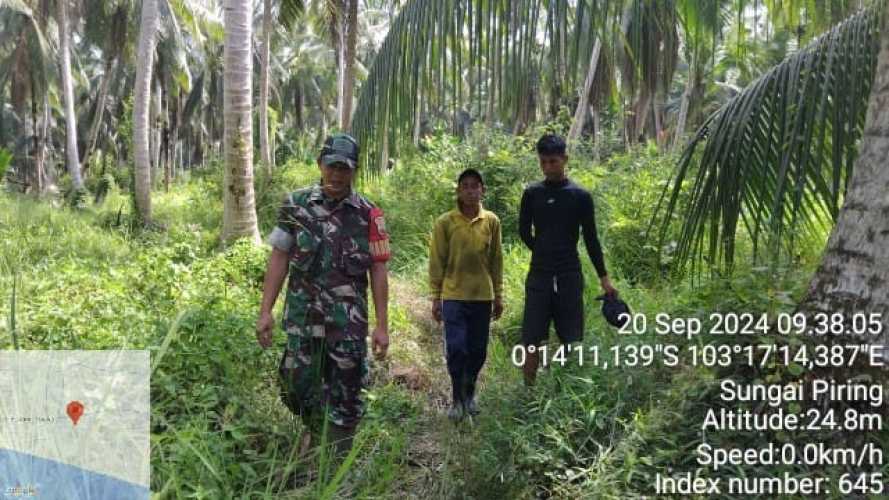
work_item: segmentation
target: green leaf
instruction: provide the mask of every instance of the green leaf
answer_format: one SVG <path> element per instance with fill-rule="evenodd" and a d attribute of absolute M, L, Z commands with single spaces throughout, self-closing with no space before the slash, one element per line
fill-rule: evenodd
<path fill-rule="evenodd" d="M 12 153 L 4 149 L 0 148 L 0 182 L 3 179 L 10 164 L 13 157 Z"/>

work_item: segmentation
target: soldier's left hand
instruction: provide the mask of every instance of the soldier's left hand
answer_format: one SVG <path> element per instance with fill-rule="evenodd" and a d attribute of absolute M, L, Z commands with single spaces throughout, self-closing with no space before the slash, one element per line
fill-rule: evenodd
<path fill-rule="evenodd" d="M 384 327 L 377 326 L 372 333 L 372 347 L 375 357 L 379 360 L 385 359 L 389 344 L 389 339 L 387 331 Z"/>
<path fill-rule="evenodd" d="M 274 320 L 272 314 L 268 312 L 261 312 L 258 321 L 257 319 L 256 330 L 257 340 L 260 346 L 264 349 L 270 348 L 272 340 Z"/>
<path fill-rule="evenodd" d="M 502 298 L 496 297 L 493 304 L 493 308 L 492 315 L 494 320 L 498 320 L 501 316 L 503 312 L 504 308 Z"/>

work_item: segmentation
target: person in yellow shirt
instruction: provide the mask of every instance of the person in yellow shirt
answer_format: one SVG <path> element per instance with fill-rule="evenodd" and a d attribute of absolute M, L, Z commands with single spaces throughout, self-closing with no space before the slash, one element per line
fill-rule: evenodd
<path fill-rule="evenodd" d="M 485 361 L 491 319 L 498 319 L 503 312 L 502 291 L 503 260 L 500 222 L 496 214 L 483 208 L 481 202 L 486 189 L 481 173 L 471 168 L 460 173 L 457 183 L 457 207 L 436 219 L 430 245 L 429 274 L 433 318 L 440 323 L 443 319 L 447 366 L 452 383 L 453 403 L 448 412 L 449 419 L 461 420 L 466 414 L 476 415 L 480 412 L 475 397 L 476 381 Z"/>

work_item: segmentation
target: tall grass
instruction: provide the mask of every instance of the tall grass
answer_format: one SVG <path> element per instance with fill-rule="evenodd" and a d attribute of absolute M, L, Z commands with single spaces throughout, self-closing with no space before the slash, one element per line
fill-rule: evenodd
<path fill-rule="evenodd" d="M 19 346 L 16 328 L 16 298 L 18 275 L 14 273 L 12 280 L 12 289 L 10 302 L 9 323 L 9 328 L 11 335 L 13 348 L 19 351 Z"/>

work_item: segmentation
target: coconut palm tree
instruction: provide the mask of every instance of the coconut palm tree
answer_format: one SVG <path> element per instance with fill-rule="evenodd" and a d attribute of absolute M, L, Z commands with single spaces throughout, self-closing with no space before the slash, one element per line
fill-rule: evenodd
<path fill-rule="evenodd" d="M 260 158 L 262 162 L 269 171 L 274 167 L 274 156 L 269 135 L 269 119 L 268 115 L 271 69 L 273 36 L 276 24 L 280 24 L 289 29 L 302 17 L 304 8 L 302 0 L 281 0 L 277 17 L 273 12 L 273 0 L 263 0 L 263 10 L 261 24 L 262 41 L 260 57 L 260 87 L 258 104 L 260 148 Z"/>
<path fill-rule="evenodd" d="M 262 37 L 260 80 L 259 116 L 260 138 L 261 161 L 270 172 L 273 167 L 273 158 L 269 142 L 268 104 L 269 100 L 269 78 L 271 50 L 272 21 L 272 0 L 263 0 Z"/>
<path fill-rule="evenodd" d="M 244 236 L 258 243 L 259 239 L 253 184 L 252 103 L 252 2 L 241 0 L 224 0 L 224 13 L 225 38 L 224 47 L 224 81 L 225 163 L 223 191 L 224 208 L 222 237 L 227 243 Z"/>
<path fill-rule="evenodd" d="M 85 23 L 86 33 L 86 38 L 102 48 L 103 66 L 103 71 L 96 98 L 92 120 L 83 154 L 80 162 L 83 173 L 88 169 L 91 156 L 96 149 L 99 132 L 108 103 L 108 93 L 117 61 L 124 53 L 128 46 L 128 40 L 127 31 L 129 26 L 128 17 L 132 6 L 128 0 L 117 2 L 102 2 L 95 0 L 89 0 L 87 9 L 91 22 Z"/>
<path fill-rule="evenodd" d="M 9 49 L 0 63 L 0 90 L 9 83 L 11 114 L 22 125 L 11 148 L 16 158 L 18 180 L 25 188 L 34 187 L 36 192 L 42 192 L 47 186 L 50 175 L 45 166 L 49 144 L 50 101 L 48 97 L 57 73 L 54 62 L 58 57 L 51 51 L 51 45 L 46 37 L 46 29 L 49 19 L 45 14 L 47 5 L 8 1 L 0 2 L 0 50 Z"/>
<path fill-rule="evenodd" d="M 304 6 L 295 0 L 287 0 L 296 5 L 289 6 L 288 10 L 294 12 L 302 12 L 305 6 L 305 12 L 300 16 L 302 20 L 313 26 L 316 33 L 323 33 L 327 38 L 335 58 L 336 76 L 336 124 L 340 130 L 349 130 L 352 117 L 352 106 L 355 84 L 355 68 L 358 46 L 359 13 L 358 8 L 358 0 L 317 0 L 309 2 Z M 281 19 L 286 28 L 292 27 L 293 19 Z M 285 11 L 282 4 L 282 17 Z"/>
<path fill-rule="evenodd" d="M 319 145 L 327 131 L 330 123 L 336 123 L 336 111 L 335 104 L 337 99 L 336 84 L 337 79 L 336 70 L 330 62 L 334 57 L 327 38 L 316 33 L 310 24 L 304 23 L 290 31 L 288 44 L 283 44 L 280 53 L 272 55 L 274 77 L 272 81 L 276 82 L 276 93 L 280 98 L 284 109 L 291 111 L 289 125 L 278 129 L 279 134 L 292 134 L 286 140 L 282 137 L 277 141 L 284 150 L 290 150 L 298 140 L 299 136 L 305 134 L 314 129 Z"/>
<path fill-rule="evenodd" d="M 885 24 L 889 16 L 886 1 L 877 1 L 870 7 L 848 18 L 758 78 L 708 119 L 684 150 L 661 227 L 662 241 L 670 228 L 674 213 L 680 210 L 685 214 L 676 254 L 679 267 L 690 261 L 694 270 L 700 261 L 708 260 L 712 269 L 732 269 L 738 232 L 744 232 L 753 242 L 753 259 L 765 253 L 773 263 L 799 236 L 826 227 L 831 228 L 822 260 L 796 310 L 812 325 L 817 314 L 842 315 L 844 328 L 854 315 L 863 315 L 879 329 L 866 341 L 883 347 L 882 360 L 889 345 L 889 219 L 889 199 L 884 195 L 889 181 L 889 108 L 889 30 Z M 685 205 L 677 204 L 682 182 L 692 171 L 696 149 L 705 144 Z M 824 342 L 841 342 L 845 337 L 827 337 Z M 756 248 L 764 240 L 767 252 Z M 860 337 L 847 337 L 860 344 Z"/>
<path fill-rule="evenodd" d="M 339 85 L 338 114 L 338 127 L 343 130 L 348 130 L 351 125 L 355 79 L 355 63 L 357 46 L 358 16 L 358 0 L 338 0 L 336 4 L 338 25 L 336 30 L 337 44 Z"/>
<path fill-rule="evenodd" d="M 871 344 L 883 345 L 882 355 L 878 355 L 885 363 L 889 340 L 889 233 L 889 199 L 886 195 L 886 188 L 889 184 L 889 108 L 889 31 L 886 27 L 884 18 L 874 78 L 868 100 L 863 135 L 845 192 L 845 201 L 838 214 L 820 265 L 809 285 L 808 292 L 797 309 L 812 319 L 818 313 L 833 315 L 840 312 L 847 319 L 857 314 L 879 315 L 882 332 Z"/>
<path fill-rule="evenodd" d="M 149 116 L 151 96 L 152 71 L 159 23 L 158 18 L 158 0 L 142 0 L 142 7 L 136 71 L 133 114 L 133 141 L 135 161 L 135 198 L 137 213 L 143 223 L 149 223 L 151 219 L 151 159 L 149 145 L 149 133 L 150 129 Z"/>
<path fill-rule="evenodd" d="M 56 4 L 57 10 L 57 21 L 59 32 L 59 43 L 60 70 L 62 89 L 62 95 L 65 114 L 66 130 L 66 166 L 71 178 L 72 187 L 75 192 L 84 190 L 80 166 L 80 158 L 78 152 L 76 116 L 74 109 L 74 93 L 71 70 L 70 37 L 70 27 L 68 17 L 68 0 L 57 0 Z"/>
<path fill-rule="evenodd" d="M 606 1 L 597 1 L 588 5 L 587 2 L 581 2 L 578 7 L 578 25 L 581 33 L 588 34 L 593 45 L 582 86 L 578 88 L 579 94 L 573 120 L 567 136 L 568 143 L 573 145 L 580 136 L 587 117 L 590 113 L 591 97 L 594 102 L 604 89 L 600 86 L 596 89 L 596 83 L 601 81 L 601 77 L 607 70 L 606 65 L 607 51 L 613 50 L 612 46 L 608 45 L 607 40 L 614 39 L 608 33 L 613 30 L 614 25 L 610 25 L 617 13 L 608 11 L 609 7 L 614 5 Z M 576 51 L 580 49 L 583 36 L 576 38 L 577 44 L 572 48 Z"/>
<path fill-rule="evenodd" d="M 145 224 L 151 221 L 151 168 L 160 166 L 161 136 L 160 129 L 154 131 L 154 138 L 150 137 L 152 130 L 152 116 L 162 111 L 162 95 L 165 84 L 168 104 L 166 116 L 170 114 L 169 96 L 189 93 L 191 89 L 191 77 L 188 61 L 189 54 L 203 47 L 204 39 L 214 40 L 221 28 L 209 6 L 199 1 L 185 1 L 143 0 L 137 58 L 133 113 L 133 141 L 135 161 L 135 196 L 138 216 Z M 162 75 L 153 75 L 156 58 L 160 59 Z M 184 109 L 174 104 L 172 113 L 177 114 Z M 165 116 L 164 120 L 178 124 L 182 121 Z M 174 148 L 178 137 L 174 130 L 172 136 Z M 162 44 L 158 44 L 158 37 L 163 32 Z M 183 33 L 189 35 L 188 41 L 184 39 Z M 154 98 L 152 102 L 152 88 L 154 84 Z M 167 169 L 166 178 L 171 173 Z M 168 153 L 167 158 L 175 156 Z"/>
<path fill-rule="evenodd" d="M 673 146 L 674 150 L 683 144 L 686 125 L 690 110 L 694 112 L 693 107 L 698 106 L 702 94 L 707 65 L 712 60 L 724 27 L 729 8 L 729 2 L 721 0 L 702 2 L 694 0 L 677 0 L 677 17 L 681 29 L 685 60 L 688 67 L 686 83 L 681 99 L 680 106 L 673 133 Z"/>
<path fill-rule="evenodd" d="M 662 138 L 662 111 L 664 96 L 669 91 L 678 59 L 678 40 L 675 0 L 664 0 L 657 2 L 633 1 L 626 6 L 623 34 L 621 83 L 622 92 L 626 97 L 624 132 L 626 144 L 631 144 L 648 137 Z M 646 125 L 650 116 L 653 117 L 654 133 L 646 133 Z"/>

